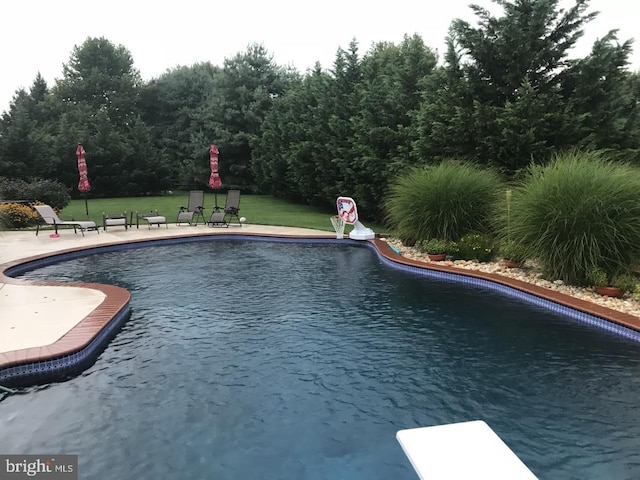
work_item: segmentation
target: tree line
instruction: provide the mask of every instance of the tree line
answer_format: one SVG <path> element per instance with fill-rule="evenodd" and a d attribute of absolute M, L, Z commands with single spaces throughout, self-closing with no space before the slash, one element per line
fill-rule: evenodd
<path fill-rule="evenodd" d="M 290 67 L 276 64 L 263 45 L 253 44 L 218 66 L 206 62 L 174 68 L 147 82 L 142 80 L 127 49 L 104 38 L 90 38 L 74 49 L 60 79 L 50 88 L 39 74 L 28 91 L 19 89 L 0 119 L 0 177 L 27 179 L 37 177 L 58 180 L 76 192 L 77 174 L 75 151 L 78 142 L 85 146 L 93 196 L 137 196 L 175 188 L 207 188 L 209 144 L 220 147 L 220 171 L 224 187 L 269 194 L 315 205 L 332 206 L 338 195 L 353 195 L 367 217 L 380 219 L 389 181 L 410 167 L 453 158 L 496 168 L 508 178 L 515 178 L 529 163 L 545 163 L 555 152 L 570 149 L 603 150 L 621 160 L 640 163 L 640 74 L 629 70 L 630 41 L 619 41 L 614 30 L 594 43 L 590 53 L 582 58 L 570 58 L 571 51 L 596 13 L 588 13 L 588 0 L 576 0 L 572 8 L 560 9 L 558 0 L 493 0 L 503 8 L 498 16 L 474 5 L 475 25 L 457 19 L 452 22 L 443 59 L 417 35 L 407 36 L 399 44 L 378 42 L 362 55 L 355 40 L 345 49 L 338 49 L 331 69 L 315 68 L 303 74 Z"/>

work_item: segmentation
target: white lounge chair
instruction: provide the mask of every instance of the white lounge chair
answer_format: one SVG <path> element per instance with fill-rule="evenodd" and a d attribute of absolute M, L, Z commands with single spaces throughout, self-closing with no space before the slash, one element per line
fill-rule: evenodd
<path fill-rule="evenodd" d="M 48 225 L 53 226 L 56 234 L 58 233 L 58 226 L 73 226 L 75 234 L 78 228 L 84 237 L 84 230 L 94 230 L 99 233 L 96 223 L 92 221 L 75 221 L 77 220 L 65 221 L 61 220 L 51 206 L 47 205 L 35 205 L 34 207 L 44 222 Z M 38 235 L 40 227 L 40 223 L 38 223 L 36 235 Z"/>

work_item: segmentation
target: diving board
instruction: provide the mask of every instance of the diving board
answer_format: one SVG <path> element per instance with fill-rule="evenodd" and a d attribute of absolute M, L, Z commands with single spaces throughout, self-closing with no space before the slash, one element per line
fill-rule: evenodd
<path fill-rule="evenodd" d="M 530 470 L 485 422 L 480 420 L 467 422 L 402 430 L 397 432 L 396 437 L 421 480 L 481 479 L 494 480 L 538 480 Z"/>

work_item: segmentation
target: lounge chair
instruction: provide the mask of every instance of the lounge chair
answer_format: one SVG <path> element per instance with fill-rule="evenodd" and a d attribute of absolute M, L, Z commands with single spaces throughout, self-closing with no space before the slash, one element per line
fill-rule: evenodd
<path fill-rule="evenodd" d="M 84 237 L 84 230 L 94 230 L 99 233 L 96 223 L 92 221 L 78 221 L 74 220 L 66 221 L 61 220 L 51 206 L 47 205 L 35 205 L 34 207 L 44 222 L 54 228 L 56 234 L 58 234 L 58 226 L 73 226 L 75 234 L 78 228 Z M 36 236 L 38 235 L 41 224 L 39 221 L 36 231 Z"/>
<path fill-rule="evenodd" d="M 178 215 L 176 223 L 178 225 L 181 223 L 190 223 L 188 224 L 197 226 L 199 217 L 204 221 L 203 204 L 204 206 L 204 191 L 200 190 L 193 190 L 189 192 L 188 205 L 187 207 L 181 206 Z"/>
<path fill-rule="evenodd" d="M 132 227 L 134 217 L 136 221 L 136 228 L 139 228 L 140 220 L 146 221 L 150 230 L 152 225 L 157 225 L 159 228 L 161 224 L 165 224 L 166 228 L 168 228 L 166 217 L 159 215 L 158 211 L 153 210 L 143 213 L 135 212 L 131 212 L 130 223 Z"/>
<path fill-rule="evenodd" d="M 216 211 L 214 211 L 210 217 L 209 221 L 207 222 L 209 226 L 214 227 L 228 227 L 228 224 L 225 218 L 225 212 L 220 210 Z"/>
<path fill-rule="evenodd" d="M 242 225 L 241 224 L 239 216 L 240 194 L 240 190 L 229 190 L 227 193 L 225 206 L 224 208 L 225 218 L 228 217 L 230 218 L 226 221 L 231 224 L 230 220 L 235 217 L 238 225 Z"/>
<path fill-rule="evenodd" d="M 228 227 L 230 225 L 230 221 L 235 217 L 237 220 L 237 225 L 243 225 L 240 221 L 239 214 L 240 194 L 240 190 L 228 190 L 226 197 L 225 208 L 221 211 L 214 211 L 211 216 L 208 223 L 211 227 L 218 226 Z"/>

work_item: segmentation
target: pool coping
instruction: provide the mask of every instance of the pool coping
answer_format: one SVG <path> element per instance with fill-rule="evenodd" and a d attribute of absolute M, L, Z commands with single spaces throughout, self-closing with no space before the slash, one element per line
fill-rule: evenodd
<path fill-rule="evenodd" d="M 372 248 L 386 263 L 413 271 L 429 273 L 433 276 L 475 284 L 499 285 L 525 294 L 539 299 L 611 323 L 631 332 L 627 337 L 640 339 L 640 318 L 536 285 L 496 274 L 413 260 L 396 253 L 384 240 L 377 238 L 363 242 L 354 240 L 339 240 L 331 234 L 307 236 L 243 232 L 231 233 L 220 234 L 172 235 L 163 237 L 123 240 L 95 245 L 76 247 L 19 259 L 0 264 L 0 283 L 29 286 L 68 286 L 94 289 L 103 293 L 106 297 L 94 310 L 54 343 L 46 346 L 23 349 L 0 353 L 0 384 L 9 385 L 33 384 L 74 373 L 89 367 L 129 317 L 131 294 L 125 289 L 117 286 L 93 283 L 36 281 L 17 279 L 9 275 L 71 258 L 96 253 L 166 244 L 231 239 L 348 244 L 364 244 Z"/>

